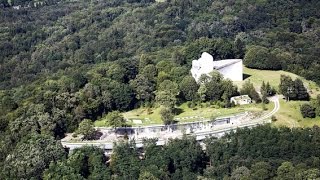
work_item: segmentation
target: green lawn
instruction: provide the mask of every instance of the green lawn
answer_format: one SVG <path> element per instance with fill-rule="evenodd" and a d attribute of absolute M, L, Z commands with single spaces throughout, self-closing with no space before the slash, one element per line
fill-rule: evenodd
<path fill-rule="evenodd" d="M 262 81 L 269 82 L 271 86 L 275 87 L 277 90 L 280 83 L 280 78 L 281 74 L 290 76 L 293 80 L 297 78 L 298 77 L 303 81 L 305 86 L 310 90 L 311 90 L 310 95 L 314 98 L 318 94 L 320 94 L 319 87 L 320 86 L 317 86 L 315 82 L 309 81 L 295 74 L 281 70 L 281 71 L 262 70 L 252 69 L 244 67 L 243 71 L 245 75 L 246 76 L 250 76 L 241 82 L 235 82 L 236 85 L 240 88 L 245 81 L 249 81 L 258 89 L 262 86 Z"/>
<path fill-rule="evenodd" d="M 203 103 L 202 107 L 190 108 L 187 105 L 187 103 L 185 103 L 176 108 L 180 113 L 174 117 L 176 118 L 180 118 L 179 122 L 189 122 L 202 120 L 198 117 L 213 118 L 223 116 L 234 114 L 247 111 L 256 111 L 254 112 L 262 111 L 262 106 L 254 104 L 239 106 L 232 108 L 217 108 L 216 106 Z M 152 108 L 151 110 L 152 114 L 148 114 L 148 110 L 145 108 L 140 108 L 134 110 L 123 113 L 123 116 L 128 119 L 132 119 L 141 120 L 143 124 L 135 124 L 131 123 L 131 125 L 137 126 L 142 125 L 163 124 L 159 114 L 160 108 Z M 106 123 L 106 119 L 102 118 L 101 120 L 95 122 L 95 126 L 99 127 L 103 127 Z M 273 105 L 272 103 L 266 106 L 268 110 L 272 110 Z M 188 118 L 193 117 L 195 118 Z"/>
<path fill-rule="evenodd" d="M 273 125 L 279 126 L 298 127 L 311 127 L 315 125 L 320 125 L 320 117 L 312 118 L 314 119 L 308 118 L 303 118 L 300 112 L 300 107 L 303 103 L 307 103 L 307 101 L 293 101 L 287 102 L 281 98 L 280 103 L 280 109 L 276 114 L 277 121 L 273 123 L 275 124 Z"/>
<path fill-rule="evenodd" d="M 310 127 L 314 125 L 320 125 L 320 117 L 312 119 L 308 118 L 303 118 L 300 112 L 300 105 L 308 102 L 304 101 L 293 101 L 287 102 L 284 100 L 280 100 L 280 110 L 276 113 L 276 117 L 278 120 L 273 124 L 276 126 L 300 127 Z M 312 98 L 315 98 L 319 93 L 320 95 L 319 87 L 316 83 L 307 80 L 295 74 L 289 72 L 283 71 L 258 70 L 257 70 L 244 67 L 244 73 L 250 76 L 244 80 L 246 81 L 250 80 L 258 90 L 263 82 L 261 81 L 269 82 L 271 86 L 275 87 L 277 89 L 280 82 L 280 75 L 282 74 L 290 76 L 292 79 L 299 78 L 303 81 L 305 86 L 310 90 L 310 94 Z M 243 82 L 236 82 L 236 83 L 240 89 Z"/>

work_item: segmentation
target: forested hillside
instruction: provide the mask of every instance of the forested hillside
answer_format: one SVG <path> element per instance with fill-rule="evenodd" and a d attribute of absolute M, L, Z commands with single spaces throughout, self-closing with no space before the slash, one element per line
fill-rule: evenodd
<path fill-rule="evenodd" d="M 0 7 L 17 7 L 21 8 L 22 7 L 24 8 L 39 7 L 47 5 L 52 5 L 57 3 L 61 1 L 62 0 L 0 0 Z"/>
<path fill-rule="evenodd" d="M 191 61 L 199 57 L 203 51 L 209 52 L 216 60 L 230 58 L 244 58 L 244 64 L 248 67 L 263 69 L 281 69 L 293 72 L 320 84 L 320 50 L 320 1 L 316 0 L 170 0 L 158 3 L 153 0 L 88 0 L 70 1 L 0 0 L 0 166 L 17 163 L 11 158 L 23 156 L 20 150 L 27 153 L 37 150 L 42 141 L 51 145 L 53 149 L 57 148 L 56 140 L 62 138 L 66 132 L 73 132 L 84 118 L 94 121 L 112 111 L 125 111 L 141 106 L 153 106 L 156 102 L 170 106 L 188 101 L 221 102 L 221 107 L 229 107 L 228 101 L 231 96 L 238 94 L 237 88 L 229 81 L 225 81 L 218 75 L 210 80 L 204 79 L 205 84 L 199 87 L 189 74 Z M 29 172 L 39 178 L 43 170 L 47 168 L 51 159 L 48 158 L 39 170 Z M 40 154 L 49 149 L 39 149 Z M 18 10 L 11 6 L 20 6 Z M 26 146 L 29 142 L 35 146 Z M 41 2 L 39 6 L 34 3 Z"/>
<path fill-rule="evenodd" d="M 243 129 L 219 139 L 211 138 L 205 140 L 206 150 L 193 138 L 187 137 L 180 139 L 171 140 L 164 146 L 157 146 L 155 139 L 146 140 L 144 150 L 135 148 L 134 142 L 121 142 L 116 145 L 111 157 L 106 157 L 102 149 L 95 147 L 83 147 L 75 150 L 67 156 L 62 147 L 47 136 L 33 134 L 29 140 L 20 142 L 15 150 L 11 152 L 3 166 L 1 177 L 5 179 L 78 179 L 135 179 L 144 180 L 148 179 L 155 180 L 162 179 L 189 180 L 200 179 L 204 180 L 223 179 L 231 180 L 242 179 L 264 180 L 269 179 L 293 180 L 316 179 L 320 177 L 319 141 L 320 135 L 319 127 L 303 129 L 275 128 L 268 126 L 262 126 L 254 129 Z"/>

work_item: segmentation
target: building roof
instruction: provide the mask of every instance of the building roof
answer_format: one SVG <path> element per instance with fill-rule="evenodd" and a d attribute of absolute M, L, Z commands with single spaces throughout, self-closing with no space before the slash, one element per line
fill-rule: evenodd
<path fill-rule="evenodd" d="M 223 68 L 234 64 L 238 62 L 242 61 L 242 59 L 228 59 L 224 60 L 214 61 L 213 62 L 214 69 L 218 70 Z"/>
<path fill-rule="evenodd" d="M 235 100 L 237 101 L 240 100 L 252 99 L 247 95 L 243 95 L 239 96 L 235 96 L 230 98 Z"/>
<path fill-rule="evenodd" d="M 193 60 L 192 63 L 191 73 L 195 80 L 198 82 L 199 79 L 202 74 L 207 74 L 207 75 L 214 70 L 219 70 L 232 65 L 240 62 L 242 65 L 242 59 L 228 59 L 224 60 L 214 61 L 213 56 L 206 52 L 203 52 L 201 56 L 198 60 Z M 241 70 L 241 81 L 242 79 L 242 68 Z M 229 76 L 226 77 L 230 78 Z"/>

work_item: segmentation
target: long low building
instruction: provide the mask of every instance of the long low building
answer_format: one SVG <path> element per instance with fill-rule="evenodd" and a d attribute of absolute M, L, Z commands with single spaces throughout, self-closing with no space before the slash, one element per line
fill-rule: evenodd
<path fill-rule="evenodd" d="M 195 80 L 198 82 L 202 74 L 210 75 L 208 74 L 215 70 L 222 74 L 225 79 L 229 79 L 233 81 L 242 81 L 243 79 L 243 64 L 242 59 L 228 59 L 224 60 L 214 61 L 212 55 L 206 52 L 204 52 L 198 60 L 193 60 L 192 63 L 191 73 Z"/>

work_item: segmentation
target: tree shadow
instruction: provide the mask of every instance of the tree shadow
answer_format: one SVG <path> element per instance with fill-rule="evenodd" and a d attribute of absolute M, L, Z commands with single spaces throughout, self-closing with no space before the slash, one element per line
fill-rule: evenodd
<path fill-rule="evenodd" d="M 90 139 L 91 140 L 99 140 L 100 138 L 103 134 L 103 133 L 99 131 L 95 131 L 93 135 Z"/>
<path fill-rule="evenodd" d="M 122 136 L 126 135 L 130 135 L 134 134 L 134 130 L 131 125 L 127 125 L 126 127 L 118 127 L 115 131 L 116 134 L 119 135 L 124 135 Z"/>
<path fill-rule="evenodd" d="M 175 120 L 172 120 L 171 123 L 171 125 L 178 124 L 179 121 Z"/>
<path fill-rule="evenodd" d="M 247 79 L 248 78 L 252 76 L 248 74 L 246 74 L 244 73 L 243 76 L 243 80 Z"/>
<path fill-rule="evenodd" d="M 180 108 L 174 108 L 173 111 L 174 114 L 177 115 L 178 115 L 184 112 L 184 110 Z"/>

